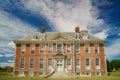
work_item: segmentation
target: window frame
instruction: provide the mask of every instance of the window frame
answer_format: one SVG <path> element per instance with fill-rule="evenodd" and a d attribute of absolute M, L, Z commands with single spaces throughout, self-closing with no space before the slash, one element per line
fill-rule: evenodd
<path fill-rule="evenodd" d="M 68 44 L 66 44 L 66 53 L 71 53 L 71 44 L 70 43 Z M 69 47 L 67 46 L 69 45 Z"/>
<path fill-rule="evenodd" d="M 56 46 L 56 50 L 58 53 L 62 53 L 63 51 L 63 44 L 62 43 L 58 43 Z M 59 52 L 58 48 L 58 45 L 61 45 L 61 50 Z"/>
<path fill-rule="evenodd" d="M 48 69 L 52 69 L 52 58 L 48 58 Z"/>
<path fill-rule="evenodd" d="M 86 69 L 90 69 L 91 64 L 90 63 L 90 58 L 86 58 L 85 62 L 86 68 Z M 87 62 L 88 59 L 89 62 Z"/>
<path fill-rule="evenodd" d="M 48 44 L 48 53 L 52 53 L 53 51 L 53 44 Z"/>
<path fill-rule="evenodd" d="M 84 44 L 84 50 L 86 54 L 89 54 L 90 53 L 90 44 L 87 43 L 87 44 Z M 86 50 L 86 49 L 88 49 Z M 87 52 L 86 52 L 87 51 Z"/>
<path fill-rule="evenodd" d="M 75 60 L 75 65 L 76 69 L 80 69 L 80 60 L 81 59 L 77 58 Z"/>
<path fill-rule="evenodd" d="M 33 70 L 34 66 L 34 59 L 35 58 L 30 58 L 29 66 L 31 70 L 32 68 Z M 31 59 L 33 60 L 33 62 L 31 62 Z M 32 66 L 31 67 L 31 65 L 32 65 Z"/>
<path fill-rule="evenodd" d="M 26 59 L 22 58 L 20 60 L 20 69 L 24 69 L 25 67 L 25 60 Z M 23 63 L 22 61 L 23 59 Z"/>
<path fill-rule="evenodd" d="M 43 69 L 44 67 L 44 59 L 40 58 L 39 61 L 39 69 Z"/>
<path fill-rule="evenodd" d="M 30 53 L 33 54 L 35 53 L 35 44 L 31 44 L 33 45 L 30 45 Z"/>
<path fill-rule="evenodd" d="M 99 44 L 94 44 L 94 52 L 97 53 L 99 53 Z M 96 47 L 97 47 L 97 48 L 96 49 Z M 97 49 L 97 52 L 96 51 Z"/>
<path fill-rule="evenodd" d="M 23 55 L 26 51 L 26 44 L 21 44 L 21 52 Z"/>
<path fill-rule="evenodd" d="M 95 63 L 96 69 L 100 69 L 100 58 L 95 58 Z M 98 61 L 99 62 L 96 61 L 97 59 Z"/>
<path fill-rule="evenodd" d="M 80 53 L 80 44 L 76 44 L 74 44 L 74 50 L 76 54 Z M 76 45 L 77 45 L 78 49 L 76 51 Z"/>
<path fill-rule="evenodd" d="M 45 52 L 45 44 L 40 44 L 39 49 L 39 53 L 42 54 Z M 41 47 L 41 45 L 42 45 L 42 46 Z"/>
<path fill-rule="evenodd" d="M 72 69 L 72 60 L 69 58 L 67 58 L 66 65 L 67 65 L 67 69 L 70 70 Z M 69 64 L 68 65 L 68 63 L 69 63 Z"/>

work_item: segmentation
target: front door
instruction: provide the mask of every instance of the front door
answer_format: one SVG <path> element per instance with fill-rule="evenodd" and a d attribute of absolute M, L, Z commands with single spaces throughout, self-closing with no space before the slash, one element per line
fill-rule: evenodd
<path fill-rule="evenodd" d="M 58 72 L 62 72 L 63 70 L 63 60 L 57 60 L 56 64 L 57 70 Z"/>

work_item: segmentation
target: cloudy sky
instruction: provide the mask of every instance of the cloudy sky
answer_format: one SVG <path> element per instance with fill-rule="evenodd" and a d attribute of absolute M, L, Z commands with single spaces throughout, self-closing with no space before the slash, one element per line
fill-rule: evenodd
<path fill-rule="evenodd" d="M 73 32 L 75 27 L 78 26 L 82 29 L 87 29 L 89 32 L 91 34 L 107 41 L 105 45 L 106 52 L 105 50 L 105 52 L 107 59 L 111 60 L 116 59 L 120 59 L 120 7 L 119 3 L 120 3 L 118 0 L 0 0 L 0 66 L 4 66 L 9 65 L 13 66 L 14 62 L 14 52 L 15 48 L 13 43 L 12 40 L 19 39 L 20 39 L 36 31 L 38 32 L 40 28 L 41 27 L 45 27 L 47 31 L 52 32 L 50 31 L 69 32 Z"/>

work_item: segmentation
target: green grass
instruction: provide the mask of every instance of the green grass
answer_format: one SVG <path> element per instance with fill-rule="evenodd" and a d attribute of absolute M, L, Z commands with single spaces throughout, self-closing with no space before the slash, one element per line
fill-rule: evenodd
<path fill-rule="evenodd" d="M 115 71 L 117 72 L 112 72 L 111 71 L 110 76 L 105 77 L 101 76 L 103 77 L 87 77 L 73 78 L 43 78 L 38 76 L 32 77 L 27 76 L 25 77 L 12 76 L 12 73 L 8 72 L 0 72 L 0 80 L 120 80 L 120 71 Z"/>

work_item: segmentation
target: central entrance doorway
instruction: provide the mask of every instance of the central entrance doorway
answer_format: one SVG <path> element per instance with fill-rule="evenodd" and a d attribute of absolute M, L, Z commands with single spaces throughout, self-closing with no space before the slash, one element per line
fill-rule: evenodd
<path fill-rule="evenodd" d="M 59 72 L 63 72 L 63 61 L 64 60 L 60 59 L 56 61 L 56 65 L 58 73 Z"/>

